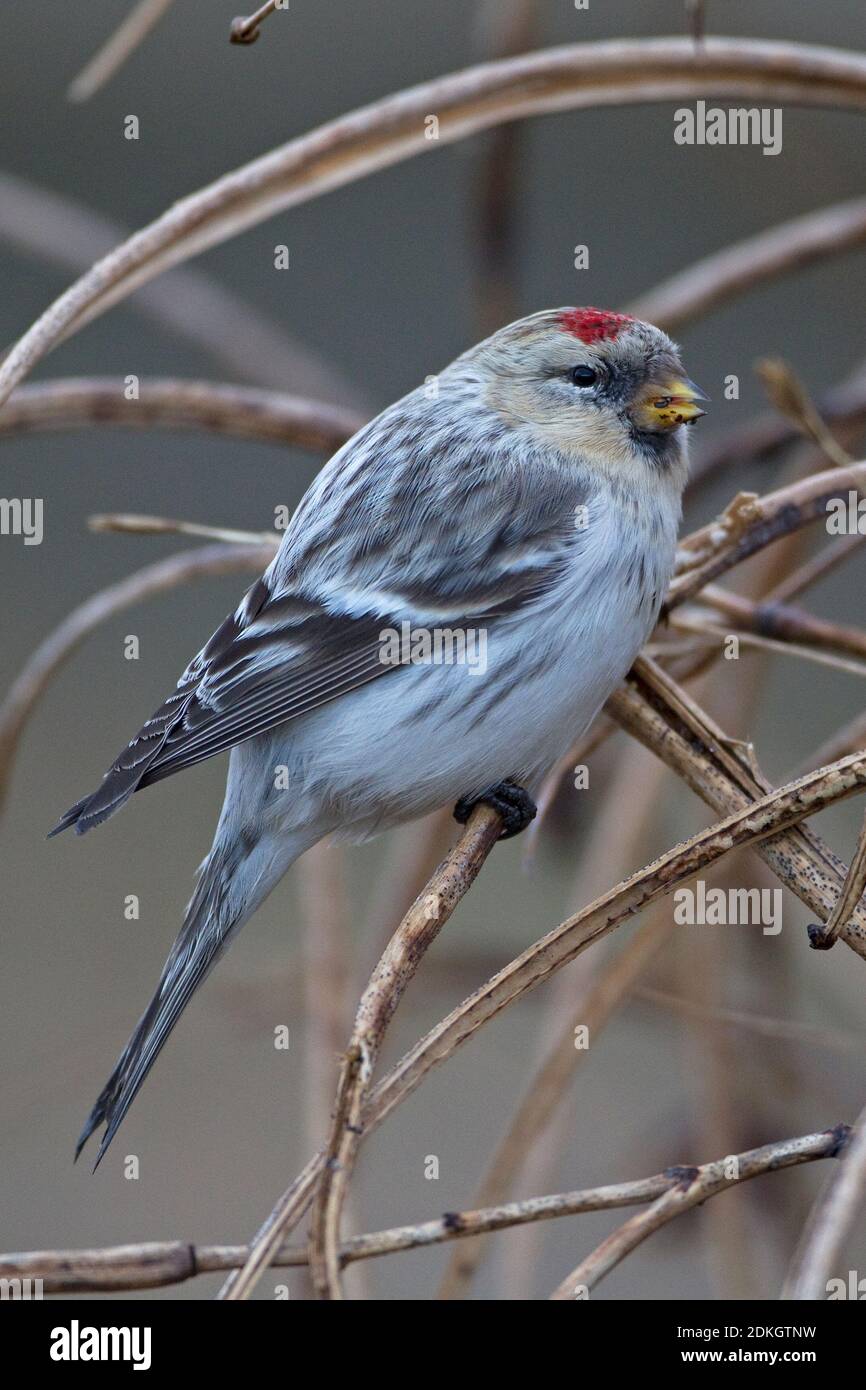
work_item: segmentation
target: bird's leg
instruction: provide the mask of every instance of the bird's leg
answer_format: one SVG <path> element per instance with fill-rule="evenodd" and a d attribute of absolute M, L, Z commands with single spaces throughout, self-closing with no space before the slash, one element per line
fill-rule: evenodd
<path fill-rule="evenodd" d="M 476 804 L 486 804 L 502 816 L 504 823 L 499 839 L 511 838 L 522 832 L 537 815 L 537 807 L 527 791 L 514 781 L 504 780 L 473 799 L 466 797 L 460 799 L 454 807 L 454 817 L 460 824 L 465 824 Z"/>

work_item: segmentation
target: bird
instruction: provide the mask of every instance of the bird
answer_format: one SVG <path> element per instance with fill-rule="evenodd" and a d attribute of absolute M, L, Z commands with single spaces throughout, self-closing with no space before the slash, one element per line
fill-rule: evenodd
<path fill-rule="evenodd" d="M 190 997 L 292 863 L 320 839 L 360 840 L 452 803 L 459 821 L 481 800 L 503 814 L 503 837 L 519 833 L 535 812 L 534 799 L 546 773 L 586 729 L 627 671 L 656 624 L 673 567 L 688 461 L 688 431 L 708 398 L 685 374 L 678 347 L 661 329 L 628 315 L 586 306 L 540 311 L 503 327 L 371 420 L 331 457 L 298 503 L 273 560 L 181 675 L 176 687 L 106 772 L 99 787 L 68 810 L 51 834 L 73 827 L 81 835 L 112 816 L 135 792 L 229 749 L 225 798 L 212 843 L 157 988 L 84 1125 L 75 1155 L 104 1123 L 94 1169 L 99 1163 Z"/>

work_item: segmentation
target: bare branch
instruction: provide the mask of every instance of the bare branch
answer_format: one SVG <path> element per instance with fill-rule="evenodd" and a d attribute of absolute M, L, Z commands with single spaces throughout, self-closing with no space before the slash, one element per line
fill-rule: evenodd
<path fill-rule="evenodd" d="M 834 876 L 816 854 L 814 869 L 803 851 L 786 832 L 816 812 L 866 787 L 866 751 L 805 776 L 757 800 L 672 849 L 554 929 L 506 966 L 419 1041 L 372 1092 L 360 1120 L 365 1132 L 375 1127 L 412 1093 L 434 1066 L 447 1059 L 491 1018 L 650 903 L 670 894 L 677 886 L 742 845 L 755 844 L 767 858 L 777 875 L 806 901 L 820 901 L 829 915 L 827 884 Z M 312 1158 L 274 1208 L 254 1240 L 245 1267 L 226 1283 L 219 1297 L 235 1300 L 247 1298 L 281 1243 L 307 1209 L 325 1164 L 324 1154 Z M 664 733 L 650 743 L 669 764 L 693 771 L 701 760 L 687 741 L 676 756 L 667 757 L 670 726 L 664 725 Z M 866 927 L 852 921 L 845 930 L 845 941 L 866 958 Z M 629 702 L 617 693 L 624 707 L 607 707 L 621 721 Z M 743 794 L 730 777 L 728 795 L 732 801 Z M 635 730 L 641 727 L 639 718 L 630 720 Z M 650 706 L 634 693 L 638 705 Z"/>
<path fill-rule="evenodd" d="M 769 598 L 753 600 L 712 585 L 706 585 L 701 592 L 700 600 L 734 620 L 739 628 L 782 642 L 800 642 L 822 650 L 841 652 L 866 658 L 866 631 L 834 623 L 812 615 L 804 609 Z"/>
<path fill-rule="evenodd" d="M 204 353 L 231 376 L 282 392 L 288 384 L 298 396 L 320 397 L 357 406 L 365 404 L 357 386 L 275 322 L 197 267 L 180 267 L 164 278 L 145 285 L 132 299 L 129 307 Z M 0 238 L 22 254 L 79 273 L 130 236 L 127 228 L 62 195 L 5 172 L 0 172 Z"/>
<path fill-rule="evenodd" d="M 696 1000 L 651 987 L 638 984 L 633 991 L 633 997 L 673 1012 L 730 1026 L 739 1030 L 746 1030 L 765 1037 L 823 1048 L 842 1054 L 863 1053 L 866 1042 L 866 1034 L 826 1029 L 820 1026 L 789 1019 L 770 1017 L 748 1011 L 717 1006 L 710 1006 Z"/>
<path fill-rule="evenodd" d="M 825 950 L 833 946 L 848 924 L 866 889 L 866 819 L 864 819 L 857 845 L 842 891 L 832 913 L 823 927 L 815 925 L 810 932 L 810 940 L 814 948 Z"/>
<path fill-rule="evenodd" d="M 769 398 L 779 411 L 788 418 L 803 435 L 814 442 L 832 465 L 844 467 L 853 461 L 851 457 L 839 444 L 822 418 L 810 396 L 788 362 L 780 358 L 762 358 L 755 365 L 755 371 L 762 383 Z"/>
<path fill-rule="evenodd" d="M 352 1034 L 343 1062 L 328 1151 L 313 1211 L 310 1247 L 311 1275 L 320 1298 L 342 1299 L 339 1251 L 340 1219 L 363 1130 L 362 1114 L 386 1029 L 423 956 L 473 882 L 502 831 L 501 817 L 488 806 L 478 805 L 472 813 L 465 830 L 400 923 L 372 975 L 359 1004 Z"/>
<path fill-rule="evenodd" d="M 85 102 L 98 92 L 115 74 L 139 46 L 171 6 L 174 0 L 139 0 L 116 30 L 69 86 L 66 97 L 73 102 Z"/>
<path fill-rule="evenodd" d="M 792 640 L 783 641 L 769 638 L 748 629 L 725 627 L 701 617 L 679 615 L 671 619 L 671 626 L 677 630 L 697 635 L 710 644 L 722 648 L 729 637 L 735 636 L 743 645 L 796 657 L 831 667 L 862 678 L 866 676 L 866 665 Z M 864 635 L 850 628 L 848 640 L 858 644 L 864 640 Z"/>
<path fill-rule="evenodd" d="M 836 1157 L 847 1138 L 847 1126 L 839 1126 L 821 1134 L 765 1146 L 731 1158 L 724 1158 L 699 1167 L 670 1169 L 666 1172 L 674 1184 L 644 1211 L 632 1218 L 610 1236 L 573 1270 L 551 1295 L 551 1299 L 562 1301 L 583 1298 L 613 1268 L 646 1238 L 674 1218 L 733 1186 L 768 1172 L 824 1158 Z"/>
<path fill-rule="evenodd" d="M 273 532 L 250 532 L 211 526 L 174 519 L 138 514 L 99 514 L 88 517 L 88 529 L 98 533 L 112 533 L 154 535 L 177 534 L 193 536 L 234 544 L 253 545 L 261 547 L 271 546 L 272 551 L 277 549 L 280 537 Z"/>
<path fill-rule="evenodd" d="M 852 249 L 866 242 L 866 198 L 858 198 L 818 210 L 749 237 L 697 262 L 684 271 L 633 301 L 629 312 L 672 331 L 701 316 L 730 298 L 768 280 L 811 264 L 825 256 Z"/>
<path fill-rule="evenodd" d="M 698 53 L 688 38 L 587 43 L 540 51 L 468 69 L 412 88 L 337 119 L 254 160 L 177 203 L 94 266 L 49 307 L 12 349 L 0 369 L 0 405 L 30 370 L 57 343 L 159 273 L 277 213 L 365 175 L 507 121 L 533 115 L 634 101 L 665 101 L 698 97 L 738 97 L 866 110 L 866 57 L 841 50 L 740 39 L 708 39 Z M 438 140 L 428 139 L 430 113 L 436 116 Z"/>
<path fill-rule="evenodd" d="M 260 27 L 264 20 L 277 8 L 278 0 L 268 0 L 250 16 L 235 18 L 232 22 L 230 33 L 230 43 L 249 46 L 260 37 Z"/>
<path fill-rule="evenodd" d="M 88 635 L 109 618 L 144 599 L 170 590 L 194 578 L 257 570 L 268 563 L 273 553 L 273 547 L 218 544 L 181 552 L 139 570 L 89 598 L 70 613 L 62 622 L 35 650 L 9 691 L 0 709 L 0 806 L 4 799 L 15 751 L 24 728 L 40 696 L 56 671 Z"/>
<path fill-rule="evenodd" d="M 857 532 L 847 536 L 834 537 L 832 542 L 803 563 L 778 582 L 761 600 L 761 604 L 765 607 L 788 602 L 816 584 L 846 560 L 861 547 L 866 537 Z"/>
<path fill-rule="evenodd" d="M 62 378 L 25 385 L 15 392 L 0 415 L 0 437 L 41 430 L 67 430 L 100 426 L 140 429 L 197 429 L 265 442 L 274 442 L 331 454 L 365 422 L 359 413 L 320 401 L 307 400 L 286 394 L 221 383 L 167 379 L 142 379 L 137 400 L 126 399 L 122 378 Z"/>
<path fill-rule="evenodd" d="M 851 1226 L 862 1204 L 866 1190 L 866 1110 L 860 1115 L 841 1152 L 842 1164 L 818 1199 L 812 1210 L 781 1295 L 782 1299 L 818 1301 L 824 1298 L 828 1292 L 827 1283 Z"/>
<path fill-rule="evenodd" d="M 769 785 L 755 763 L 753 750 L 727 738 L 723 731 L 659 667 L 643 658 L 636 662 L 628 681 L 609 700 L 605 709 L 617 722 L 664 761 L 719 815 L 746 808 L 753 799 L 768 791 Z M 773 841 L 756 845 L 757 851 L 780 880 L 823 920 L 828 918 L 844 882 L 845 866 L 809 827 L 799 825 Z M 858 955 L 866 957 L 866 911 L 857 909 L 842 937 Z"/>
<path fill-rule="evenodd" d="M 116 1292 L 176 1284 L 201 1274 L 239 1268 L 249 1253 L 246 1246 L 196 1245 L 169 1240 L 88 1250 L 40 1251 L 0 1255 L 0 1278 L 41 1278 L 44 1293 Z M 339 1247 L 341 1265 L 413 1249 L 422 1248 L 534 1222 L 656 1201 L 680 1181 L 668 1171 L 644 1179 L 513 1202 L 479 1210 L 449 1213 L 438 1219 L 355 1236 Z M 848 1127 L 840 1125 L 829 1131 L 777 1143 L 736 1157 L 738 1164 L 766 1162 L 763 1172 L 831 1155 L 830 1149 L 843 1143 Z M 279 1267 L 301 1267 L 308 1262 L 308 1249 L 302 1246 L 284 1246 L 277 1251 L 272 1264 Z"/>
<path fill-rule="evenodd" d="M 777 412 L 765 412 L 736 429 L 728 431 L 717 440 L 704 445 L 692 466 L 689 487 L 691 492 L 719 471 L 770 459 L 782 449 L 795 442 L 800 432 L 789 420 L 780 417 Z M 822 417 L 839 435 L 849 434 L 853 445 L 866 420 L 866 372 L 861 367 L 848 378 L 820 396 L 816 406 Z"/>
<path fill-rule="evenodd" d="M 813 521 L 827 516 L 827 504 L 849 490 L 858 491 L 866 485 L 866 462 L 810 475 L 763 497 L 752 494 L 739 494 L 717 520 L 686 537 L 681 543 L 676 574 L 669 589 L 665 612 L 695 595 L 705 585 L 780 537 L 790 534 Z"/>

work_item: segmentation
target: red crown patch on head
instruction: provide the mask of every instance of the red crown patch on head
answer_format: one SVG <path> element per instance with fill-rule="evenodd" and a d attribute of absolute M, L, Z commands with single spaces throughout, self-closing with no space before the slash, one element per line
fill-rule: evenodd
<path fill-rule="evenodd" d="M 634 322 L 633 318 L 627 315 L 587 307 L 572 310 L 562 315 L 560 321 L 565 329 L 587 345 L 605 339 L 615 339 L 625 326 Z"/>

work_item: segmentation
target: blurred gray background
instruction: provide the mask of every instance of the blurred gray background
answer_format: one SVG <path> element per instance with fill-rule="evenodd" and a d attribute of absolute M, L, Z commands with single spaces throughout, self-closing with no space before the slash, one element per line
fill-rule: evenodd
<path fill-rule="evenodd" d="M 187 1011 L 97 1175 L 71 1161 L 75 1135 L 153 988 L 217 818 L 224 778 L 223 757 L 152 789 L 87 839 L 44 840 L 57 815 L 93 785 L 247 585 L 241 578 L 195 583 L 110 621 L 76 653 L 41 701 L 19 748 L 3 826 L 1 1221 L 3 1249 L 88 1246 L 158 1238 L 231 1243 L 247 1240 L 312 1149 L 304 1115 L 310 1064 L 303 996 L 298 871 L 291 873 Z M 492 6 L 411 0 L 294 0 L 247 50 L 226 41 L 239 0 L 180 0 L 114 80 L 86 106 L 66 103 L 66 86 L 129 7 L 121 0 L 6 6 L 1 57 L 2 169 L 134 229 L 215 176 L 344 111 L 487 55 Z M 659 990 L 696 1000 L 711 975 L 718 1005 L 845 1033 L 849 1048 L 726 1026 L 638 997 L 620 1009 L 578 1067 L 549 1191 L 626 1179 L 856 1118 L 866 1092 L 862 968 L 842 946 L 824 956 L 805 948 L 806 909 L 786 896 L 784 933 L 768 939 L 746 927 L 679 929 L 646 979 Z M 786 109 L 782 155 L 766 159 L 757 148 L 684 148 L 673 145 L 673 104 L 537 118 L 521 127 L 515 199 L 514 309 L 519 313 L 568 302 L 618 306 L 699 257 L 778 221 L 862 192 L 864 125 L 857 115 Z M 200 258 L 194 265 L 331 365 L 353 400 L 378 410 L 479 337 L 479 187 L 489 136 L 435 151 L 282 215 Z M 274 506 L 297 501 L 322 461 L 302 452 L 197 434 L 104 430 L 3 440 L 3 495 L 45 498 L 45 541 L 37 547 L 2 538 L 4 686 L 69 609 L 103 586 L 184 544 L 179 539 L 89 534 L 85 519 L 96 511 L 154 513 L 255 530 L 271 526 Z M 537 1060 L 552 988 L 578 991 L 575 967 L 497 1019 L 431 1078 L 363 1149 L 353 1228 L 375 1229 L 470 1206 L 480 1174 Z M 421 968 L 391 1029 L 385 1065 L 478 983 L 603 886 L 575 873 L 604 799 L 611 749 L 594 764 L 591 790 L 563 797 L 527 870 L 520 840 L 499 850 Z M 863 357 L 863 252 L 836 258 L 737 299 L 681 334 L 688 371 L 714 397 L 695 452 L 763 406 L 750 366 L 760 354 L 784 354 L 815 393 L 839 379 Z M 817 1164 L 725 1195 L 649 1241 L 603 1283 L 596 1298 L 676 1299 L 775 1294 L 806 1211 L 829 1168 Z M 767 666 L 758 714 L 736 727 L 736 684 L 754 657 L 716 667 L 710 701 L 733 735 L 754 737 L 767 774 L 782 779 L 863 703 L 857 677 L 775 656 Z M 124 303 L 55 352 L 36 377 L 95 374 L 219 378 L 214 358 Z M 515 1235 L 499 1236 L 475 1288 L 478 1297 L 543 1297 L 620 1218 L 615 1212 L 550 1223 L 532 1260 Z M 709 31 L 863 47 L 863 4 L 709 0 Z M 592 0 L 588 13 L 563 0 L 537 5 L 536 45 L 683 31 L 680 0 Z M 0 341 L 12 342 L 73 278 L 72 270 L 0 241 Z M 709 820 L 707 809 L 668 775 L 636 857 L 608 847 L 615 878 Z M 429 1298 L 448 1249 L 372 1261 L 363 1288 L 377 1298 Z M 390 848 L 379 841 L 348 854 L 348 897 L 353 925 L 367 919 Z M 863 565 L 859 556 L 806 600 L 816 612 L 861 621 Z M 773 485 L 775 464 L 722 476 L 690 504 L 687 524 L 704 522 L 739 487 Z M 818 827 L 847 859 L 864 809 L 861 799 L 823 817 Z M 356 992 L 402 902 L 355 943 Z M 144 1297 L 210 1297 L 221 1280 L 214 1276 Z M 743 383 L 739 402 L 722 399 L 722 379 L 735 371 Z M 863 1238 L 852 1242 L 845 1269 L 866 1266 Z M 274 244 L 290 246 L 291 270 L 273 270 Z M 273 1028 L 290 1025 L 290 1051 L 274 1051 Z M 574 244 L 590 246 L 590 269 L 573 270 Z M 286 1275 L 271 1270 L 257 1293 L 269 1299 Z M 124 661 L 123 638 L 138 634 L 141 660 Z M 140 895 L 140 921 L 124 920 L 125 895 Z M 122 138 L 126 114 L 139 115 L 141 139 Z M 124 1155 L 140 1157 L 140 1180 L 124 1180 Z M 439 1180 L 425 1179 L 425 1156 L 439 1157 Z M 742 883 L 769 882 L 742 860 Z M 64 249 L 62 224 L 39 229 Z M 732 1233 L 719 1258 L 720 1222 Z"/>

